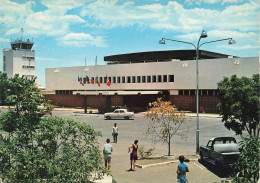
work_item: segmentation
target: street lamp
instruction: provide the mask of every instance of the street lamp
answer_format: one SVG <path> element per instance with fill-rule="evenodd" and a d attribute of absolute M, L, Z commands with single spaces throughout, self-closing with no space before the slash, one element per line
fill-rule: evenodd
<path fill-rule="evenodd" d="M 231 38 L 222 39 L 213 41 L 205 42 L 199 45 L 201 38 L 206 38 L 207 36 L 206 30 L 205 32 L 204 29 L 201 33 L 200 37 L 198 41 L 198 42 L 196 47 L 193 43 L 183 41 L 175 40 L 171 39 L 163 38 L 158 42 L 161 44 L 165 44 L 165 40 L 173 41 L 175 42 L 179 42 L 192 45 L 195 48 L 196 52 L 196 109 L 197 119 L 196 140 L 196 154 L 200 153 L 199 152 L 199 67 L 198 63 L 199 57 L 199 49 L 202 45 L 210 43 L 222 41 L 227 40 L 229 40 L 229 44 L 234 44 L 235 42 L 236 41 Z"/>

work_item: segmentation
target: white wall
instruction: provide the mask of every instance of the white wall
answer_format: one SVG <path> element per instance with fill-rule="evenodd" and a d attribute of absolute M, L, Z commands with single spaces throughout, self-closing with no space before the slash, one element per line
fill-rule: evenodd
<path fill-rule="evenodd" d="M 23 68 L 23 66 L 32 65 L 30 66 L 35 66 L 35 60 L 31 60 L 29 65 L 29 61 L 25 59 L 21 58 L 24 56 L 29 57 L 35 57 L 35 52 L 23 50 L 7 50 L 9 51 L 4 51 L 4 55 L 6 59 L 6 72 L 9 78 L 14 76 L 15 74 L 19 74 L 20 76 L 24 75 L 25 76 L 35 76 L 35 68 L 33 69 Z"/>
<path fill-rule="evenodd" d="M 46 89 L 49 90 L 158 90 L 191 89 L 196 89 L 196 65 L 195 61 L 174 61 L 172 62 L 158 62 L 148 63 L 126 64 L 95 66 L 88 66 L 85 68 L 84 66 L 63 68 L 49 68 L 45 70 L 46 74 Z M 243 76 L 250 77 L 254 74 L 259 73 L 259 64 L 257 56 L 250 58 L 231 58 L 217 59 L 199 60 L 199 89 L 217 89 L 217 82 L 221 81 L 224 76 L 229 77 L 234 74 L 235 74 L 239 77 Z M 174 75 L 174 82 L 172 83 L 112 83 L 110 87 L 103 83 L 101 83 L 101 88 L 96 84 L 87 84 L 84 86 L 80 85 L 78 81 L 78 76 L 82 77 L 86 77 L 86 75 L 90 77 L 102 77 L 125 76 L 170 75 Z M 87 71 L 83 70 L 87 68 Z M 235 64 L 236 62 L 240 64 Z"/>

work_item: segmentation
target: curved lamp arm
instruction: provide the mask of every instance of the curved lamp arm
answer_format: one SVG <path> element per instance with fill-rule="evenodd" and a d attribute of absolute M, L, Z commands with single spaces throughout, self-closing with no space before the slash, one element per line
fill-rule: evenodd
<path fill-rule="evenodd" d="M 182 41 L 170 39 L 164 38 L 163 37 L 161 41 L 160 39 L 160 44 L 165 44 L 165 41 L 163 40 L 168 40 L 178 42 L 189 44 L 192 45 L 196 50 L 196 47 L 193 43 Z"/>
<path fill-rule="evenodd" d="M 203 45 L 209 43 L 222 41 L 227 40 L 229 40 L 229 44 L 234 44 L 235 42 L 236 41 L 231 38 L 224 38 L 226 39 L 222 39 L 213 41 L 205 42 L 199 45 L 198 48 L 198 49 Z"/>

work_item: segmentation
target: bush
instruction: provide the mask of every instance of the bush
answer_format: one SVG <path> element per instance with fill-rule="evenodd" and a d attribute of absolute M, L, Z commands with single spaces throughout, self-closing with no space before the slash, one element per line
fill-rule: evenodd
<path fill-rule="evenodd" d="M 259 154 L 260 146 L 260 142 L 259 137 L 255 136 L 251 136 L 250 138 L 246 138 L 241 141 L 240 144 L 242 150 L 238 159 L 235 165 L 236 169 L 240 170 L 239 171 L 237 175 L 237 177 L 229 178 L 225 181 L 227 182 L 236 183 L 255 183 L 258 181 L 259 177 L 259 160 L 260 156 Z"/>
<path fill-rule="evenodd" d="M 100 151 L 97 145 L 97 137 L 101 135 L 100 132 L 96 132 L 93 128 L 83 123 L 79 123 L 72 120 L 66 120 L 57 117 L 53 117 L 41 120 L 36 130 L 32 134 L 32 144 L 20 144 L 19 137 L 13 134 L 6 135 L 2 134 L 0 137 L 0 166 L 1 176 L 4 182 L 18 182 L 22 183 L 33 182 L 87 182 L 92 172 L 102 169 L 102 165 Z"/>
<path fill-rule="evenodd" d="M 46 102 L 34 83 L 36 78 L 28 79 L 16 75 L 12 78 L 3 77 L 0 71 L 0 89 L 2 85 L 6 86 L 3 94 L 0 90 L 1 100 L 2 96 L 7 104 L 14 104 L 14 107 L 0 116 L 0 176 L 5 183 L 24 183 L 53 182 L 57 183 L 62 182 L 79 182 L 83 183 L 88 181 L 90 173 L 102 169 L 102 160 L 98 146 L 97 139 L 101 134 L 97 132 L 91 127 L 83 123 L 76 122 L 70 119 L 66 120 L 58 117 L 42 119 L 39 114 L 43 111 L 50 110 L 54 107 Z M 39 108 L 39 106 L 44 106 L 44 109 Z"/>
<path fill-rule="evenodd" d="M 142 159 L 147 158 L 152 155 L 153 150 L 154 152 L 155 147 L 149 148 L 150 149 L 145 149 L 145 147 L 146 146 L 142 145 L 138 147 L 138 151 L 139 159 Z"/>

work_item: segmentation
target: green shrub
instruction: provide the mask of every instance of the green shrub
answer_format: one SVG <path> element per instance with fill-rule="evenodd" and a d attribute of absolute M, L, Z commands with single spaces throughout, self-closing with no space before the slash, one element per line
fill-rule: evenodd
<path fill-rule="evenodd" d="M 142 159 L 147 158 L 152 155 L 153 151 L 154 151 L 155 147 L 149 148 L 150 149 L 145 149 L 145 147 L 146 146 L 142 145 L 138 147 L 138 151 L 139 159 Z"/>
<path fill-rule="evenodd" d="M 19 137 L 15 135 L 7 136 L 2 134 L 0 137 L 0 166 L 1 176 L 5 182 L 45 182 L 86 182 L 90 176 L 91 173 L 102 169 L 102 159 L 99 148 L 97 145 L 97 137 L 100 136 L 100 132 L 96 132 L 93 128 L 83 123 L 79 123 L 72 120 L 66 120 L 56 117 L 40 120 L 38 128 L 32 133 L 33 144 L 20 144 Z"/>
<path fill-rule="evenodd" d="M 17 75 L 9 79 L 5 77 L 0 73 L 1 82 L 7 83 L 5 86 L 4 98 L 6 103 L 15 105 L 8 111 L 0 116 L 0 176 L 5 183 L 36 183 L 53 182 L 58 183 L 82 182 L 80 183 L 88 182 L 91 173 L 103 169 L 102 165 L 100 151 L 98 146 L 97 139 L 101 134 L 93 129 L 91 126 L 68 119 L 68 120 L 56 117 L 42 119 L 39 114 L 42 110 L 50 110 L 54 107 L 46 103 L 35 84 L 35 78 L 30 80 Z M 40 109 L 39 106 L 44 106 L 44 109 Z"/>
<path fill-rule="evenodd" d="M 240 143 L 242 150 L 238 159 L 235 165 L 235 166 L 238 170 L 239 171 L 236 177 L 226 179 L 227 182 L 236 183 L 255 183 L 258 181 L 259 177 L 259 162 L 260 154 L 259 156 L 260 145 L 260 141 L 259 137 L 255 136 L 252 136 L 248 138 L 244 138 Z"/>

